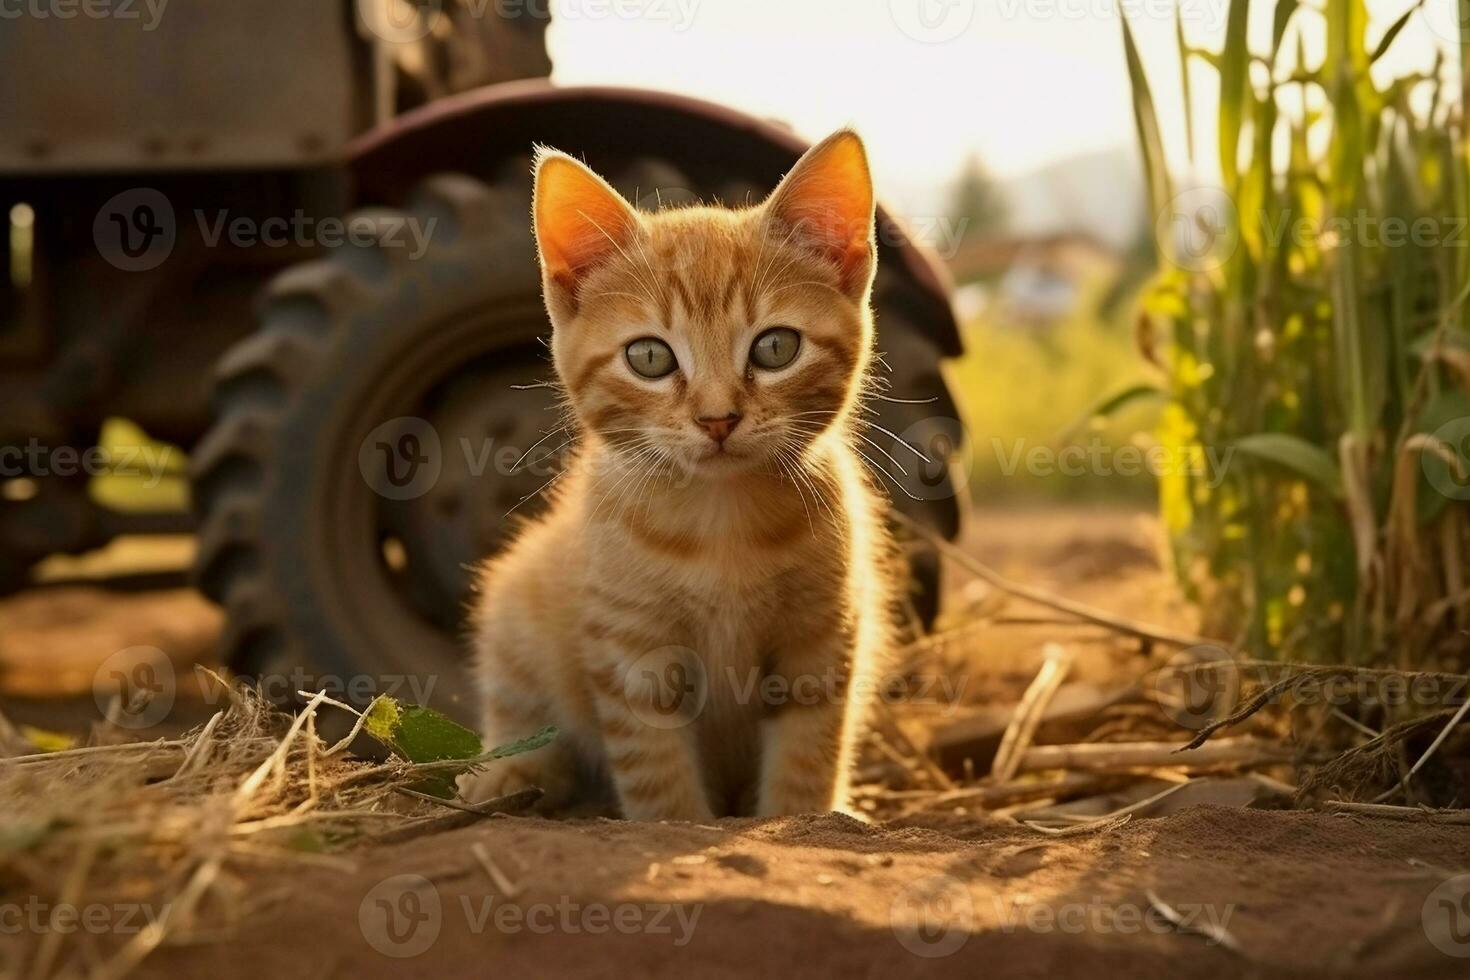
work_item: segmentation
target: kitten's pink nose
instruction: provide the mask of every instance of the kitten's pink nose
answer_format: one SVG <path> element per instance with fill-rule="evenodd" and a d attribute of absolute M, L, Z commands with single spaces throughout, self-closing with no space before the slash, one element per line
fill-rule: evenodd
<path fill-rule="evenodd" d="M 701 417 L 694 420 L 716 444 L 723 444 L 743 417 L 735 412 L 722 417 Z"/>

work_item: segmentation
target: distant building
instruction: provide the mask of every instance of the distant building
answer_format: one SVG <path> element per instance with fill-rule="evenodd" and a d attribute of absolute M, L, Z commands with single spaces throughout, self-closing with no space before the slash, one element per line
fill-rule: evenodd
<path fill-rule="evenodd" d="M 1063 317 L 1073 310 L 1086 283 L 1115 278 L 1123 269 L 1124 259 L 1117 249 L 1086 233 L 1063 233 L 1036 237 L 1007 235 L 962 243 L 948 263 L 961 292 L 957 300 L 963 315 L 994 310 L 1023 323 L 1045 326 Z"/>

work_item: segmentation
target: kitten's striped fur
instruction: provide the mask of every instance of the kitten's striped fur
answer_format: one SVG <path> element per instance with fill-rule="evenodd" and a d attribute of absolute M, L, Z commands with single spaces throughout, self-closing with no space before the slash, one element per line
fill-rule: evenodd
<path fill-rule="evenodd" d="M 844 130 L 811 150 L 764 205 L 739 210 L 694 207 L 641 215 L 580 163 L 549 150 L 538 156 L 534 212 L 557 369 L 579 437 L 579 456 L 553 488 L 550 509 L 484 568 L 474 630 L 487 745 L 555 724 L 562 734 L 552 747 L 492 765 L 462 780 L 463 795 L 475 801 L 528 784 L 541 785 L 555 804 L 587 791 L 589 777 L 608 777 L 628 818 L 699 820 L 721 815 L 813 812 L 845 807 L 850 764 L 889 627 L 891 562 L 881 502 L 855 450 L 856 422 L 874 342 L 869 302 L 875 264 L 873 195 L 862 143 Z M 752 341 L 778 324 L 800 332 L 800 349 L 789 366 L 768 371 L 748 361 Z M 672 347 L 679 369 L 655 381 L 637 375 L 624 355 L 627 344 L 647 336 Z M 718 445 L 708 420 L 740 419 Z"/>

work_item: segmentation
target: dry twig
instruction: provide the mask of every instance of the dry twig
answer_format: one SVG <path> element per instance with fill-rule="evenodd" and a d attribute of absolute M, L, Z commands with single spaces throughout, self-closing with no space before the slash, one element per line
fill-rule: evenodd
<path fill-rule="evenodd" d="M 1184 648 L 1199 646 L 1226 646 L 1219 641 L 1164 629 L 1081 604 L 1038 588 L 1013 582 L 940 535 L 892 508 L 890 514 L 896 522 L 923 538 L 942 554 L 996 588 L 1020 599 L 1065 613 L 1078 619 L 1143 640 Z"/>
<path fill-rule="evenodd" d="M 1288 746 L 1255 738 L 1221 739 L 1195 749 L 1173 742 L 1124 742 L 1034 746 L 1025 753 L 1020 766 L 1020 772 L 1054 769 L 1097 771 L 1189 766 L 1195 768 L 1229 765 L 1242 766 L 1291 760 L 1295 752 Z"/>
<path fill-rule="evenodd" d="M 1057 644 L 1048 644 L 1044 651 L 1044 663 L 1017 706 L 1010 722 L 1003 735 L 992 766 L 991 775 L 997 783 L 1009 782 L 1019 770 L 1024 754 L 1031 746 L 1046 711 L 1065 679 L 1073 663 L 1074 655 Z"/>

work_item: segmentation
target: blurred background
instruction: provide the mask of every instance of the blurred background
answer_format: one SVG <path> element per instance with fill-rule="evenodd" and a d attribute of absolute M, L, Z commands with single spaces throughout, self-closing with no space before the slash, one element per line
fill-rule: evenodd
<path fill-rule="evenodd" d="M 1120 21 L 1126 14 L 1148 73 L 1170 167 L 1184 188 L 1220 188 L 1217 74 L 1203 63 L 1191 63 L 1188 103 L 1199 125 L 1186 127 L 1180 33 L 1189 47 L 1217 52 L 1225 44 L 1229 0 L 809 0 L 805 2 L 688 0 L 682 9 L 671 1 L 663 11 L 643 17 L 555 17 L 546 37 L 556 81 L 568 83 L 633 85 L 697 95 L 783 122 L 809 140 L 849 124 L 866 137 L 882 198 L 947 265 L 954 278 L 967 353 L 954 367 L 974 451 L 972 487 L 985 500 L 1028 498 L 1152 501 L 1156 482 L 1149 473 L 1039 473 L 1006 465 L 1019 446 L 1049 445 L 1103 398 L 1149 376 L 1133 338 L 1133 298 L 1157 261 L 1157 231 L 1142 168 Z M 1401 20 L 1394 42 L 1372 65 L 1377 82 L 1434 70 L 1437 56 L 1460 39 L 1457 0 L 1367 0 L 1365 8 L 1373 41 Z M 1147 446 L 1158 407 L 1134 406 L 1095 431 L 1109 447 L 1131 439 Z M 1270 50 L 1278 12 L 1295 4 L 1249 4 L 1247 37 L 1256 50 Z M 1323 59 L 1327 32 L 1304 16 L 1296 26 L 1309 63 Z"/>

